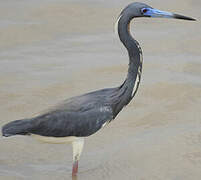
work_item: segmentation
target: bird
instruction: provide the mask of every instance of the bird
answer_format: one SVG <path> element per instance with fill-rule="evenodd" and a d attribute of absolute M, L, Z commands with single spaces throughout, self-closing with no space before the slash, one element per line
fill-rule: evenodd
<path fill-rule="evenodd" d="M 40 114 L 35 117 L 12 121 L 6 124 L 2 128 L 2 135 L 6 137 L 17 135 L 26 135 L 48 143 L 72 143 L 73 152 L 72 176 L 77 176 L 78 170 L 78 162 L 83 149 L 85 138 L 95 133 L 114 120 L 119 113 L 134 97 L 138 89 L 141 79 L 143 59 L 142 54 L 142 50 L 137 40 L 134 39 L 130 32 L 130 24 L 133 19 L 141 17 L 154 18 L 168 18 L 195 21 L 195 19 L 193 18 L 177 14 L 156 9 L 146 4 L 138 2 L 132 2 L 123 9 L 117 19 L 116 28 L 120 41 L 125 47 L 127 51 L 129 59 L 128 71 L 125 80 L 118 86 L 111 88 L 102 89 L 67 99 L 47 112 Z"/>

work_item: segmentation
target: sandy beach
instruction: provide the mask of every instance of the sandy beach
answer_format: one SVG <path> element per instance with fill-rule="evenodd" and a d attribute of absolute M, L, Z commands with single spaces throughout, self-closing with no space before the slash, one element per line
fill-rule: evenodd
<path fill-rule="evenodd" d="M 164 1 L 154 0 L 144 2 L 155 8 L 173 12 L 196 18 L 198 21 L 194 22 L 168 19 L 155 19 L 141 18 L 134 20 L 131 26 L 133 36 L 140 44 L 143 50 L 144 63 L 141 83 L 138 92 L 133 100 L 118 116 L 115 120 L 97 133 L 87 138 L 79 166 L 78 180 L 201 180 L 201 27 L 200 16 L 201 1 L 191 0 L 176 0 Z M 122 8 L 132 1 L 126 0 L 95 0 L 56 0 L 20 0 L 7 0 L 0 3 L 0 127 L 13 120 L 35 116 L 62 101 L 71 97 L 95 90 L 120 85 L 126 77 L 128 62 L 127 52 L 114 33 L 114 24 Z M 21 136 L 15 136 L 8 138 L 0 138 L 0 180 L 71 180 L 72 152 L 71 145 L 60 145 L 40 143 L 29 137 Z"/>

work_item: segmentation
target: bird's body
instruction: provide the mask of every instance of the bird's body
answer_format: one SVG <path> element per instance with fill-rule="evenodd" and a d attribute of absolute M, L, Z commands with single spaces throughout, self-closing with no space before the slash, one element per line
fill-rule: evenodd
<path fill-rule="evenodd" d="M 35 134 L 43 136 L 52 137 L 65 137 L 70 136 L 81 137 L 85 137 L 93 134 L 97 131 L 103 126 L 113 120 L 119 112 L 125 105 L 122 100 L 126 94 L 127 98 L 127 88 L 124 87 L 126 83 L 125 82 L 122 86 L 115 88 L 104 89 L 79 96 L 68 99 L 61 104 L 53 108 L 48 112 L 38 116 L 30 119 L 18 120 L 11 122 L 4 126 L 3 132 L 4 136 L 10 136 L 14 134 L 19 134 L 24 135 Z M 132 95 L 132 92 L 129 93 Z M 127 100 L 127 104 L 129 100 Z M 24 126 L 23 128 L 22 123 Z"/>
<path fill-rule="evenodd" d="M 73 167 L 72 174 L 76 175 L 78 167 L 78 161 L 81 154 L 84 143 L 84 138 L 93 134 L 110 122 L 115 118 L 122 109 L 125 106 L 129 103 L 137 92 L 141 77 L 142 67 L 142 50 L 137 41 L 132 38 L 129 27 L 131 20 L 135 17 L 151 17 L 152 13 L 160 17 L 164 14 L 171 17 L 190 20 L 194 19 L 183 16 L 172 14 L 158 10 L 154 13 L 154 9 L 147 5 L 142 3 L 132 3 L 124 9 L 120 15 L 117 22 L 117 30 L 121 41 L 127 49 L 129 57 L 129 67 L 127 76 L 125 80 L 119 87 L 104 89 L 92 92 L 79 96 L 71 98 L 65 101 L 60 105 L 57 106 L 46 113 L 40 115 L 29 119 L 19 120 L 14 121 L 7 124 L 1 129 L 4 136 L 21 135 L 29 135 L 43 141 L 51 143 L 66 143 L 71 142 L 73 146 Z"/>

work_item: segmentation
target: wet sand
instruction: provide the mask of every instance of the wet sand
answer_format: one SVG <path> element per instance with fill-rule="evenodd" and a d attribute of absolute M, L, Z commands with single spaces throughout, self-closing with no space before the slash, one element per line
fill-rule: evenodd
<path fill-rule="evenodd" d="M 97 133 L 87 139 L 81 159 L 77 180 L 92 180 L 96 179 L 119 180 L 197 180 L 201 179 L 201 36 L 200 21 L 194 22 L 142 18 L 134 20 L 132 27 L 133 35 L 139 42 L 143 50 L 144 59 L 142 80 L 137 94 L 133 101 L 125 108 L 113 122 Z M 93 1 L 89 0 L 84 1 L 63 0 L 23 1 L 8 0 L 0 2 L 0 111 L 1 117 L 0 126 L 12 120 L 33 116 L 70 97 L 101 88 L 112 87 L 122 83 L 126 75 L 128 60 L 126 51 L 113 32 L 113 25 L 121 9 L 131 1 L 115 0 L 110 1 L 102 0 Z M 43 144 L 28 137 L 16 136 L 9 138 L 0 138 L 0 180 L 40 180 L 71 179 L 72 151 L 70 145 Z M 199 1 L 181 0 L 162 2 L 157 0 L 148 3 L 152 6 L 162 10 L 167 10 L 191 16 L 198 19 L 201 17 L 200 9 L 201 5 Z"/>

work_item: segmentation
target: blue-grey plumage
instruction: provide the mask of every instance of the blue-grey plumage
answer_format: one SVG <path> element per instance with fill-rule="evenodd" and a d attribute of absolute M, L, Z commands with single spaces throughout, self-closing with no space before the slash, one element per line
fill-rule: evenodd
<path fill-rule="evenodd" d="M 13 122 L 6 124 L 3 128 L 3 136 L 9 136 L 17 134 L 25 135 L 26 134 L 36 134 L 44 136 L 61 137 L 71 136 L 82 137 L 88 136 L 94 133 L 101 128 L 103 124 L 107 121 L 111 121 L 114 116 L 112 108 L 112 102 L 118 104 L 120 101 L 113 101 L 114 98 L 118 98 L 119 93 L 118 88 L 112 88 L 108 89 L 104 89 L 79 96 L 71 98 L 65 101 L 61 104 L 46 113 L 30 119 L 13 121 Z"/>
<path fill-rule="evenodd" d="M 135 2 L 128 5 L 121 13 L 116 24 L 118 34 L 121 41 L 127 50 L 129 58 L 129 66 L 127 76 L 123 84 L 115 88 L 103 89 L 68 99 L 62 104 L 54 108 L 48 112 L 33 118 L 14 121 L 3 126 L 2 130 L 3 136 L 10 136 L 18 134 L 23 135 L 30 135 L 30 134 L 44 138 L 47 142 L 53 142 L 54 138 L 63 138 L 60 142 L 72 140 L 73 148 L 73 166 L 72 175 L 76 175 L 78 166 L 78 162 L 84 143 L 83 137 L 91 135 L 98 131 L 102 127 L 112 121 L 122 109 L 125 106 L 132 100 L 138 89 L 141 78 L 142 68 L 142 51 L 138 42 L 134 40 L 130 33 L 130 23 L 133 18 L 140 17 L 152 17 L 171 18 L 189 20 L 195 20 L 195 19 L 188 17 L 155 9 L 143 3 L 139 3 Z M 64 139 L 69 136 L 69 139 Z"/>

